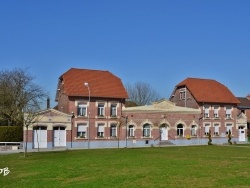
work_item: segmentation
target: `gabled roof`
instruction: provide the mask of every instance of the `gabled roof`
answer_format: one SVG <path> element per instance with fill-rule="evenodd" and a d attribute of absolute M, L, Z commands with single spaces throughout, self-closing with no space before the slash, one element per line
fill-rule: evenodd
<path fill-rule="evenodd" d="M 215 80 L 208 79 L 192 78 L 187 78 L 176 86 L 177 88 L 182 87 L 186 87 L 191 93 L 197 102 L 201 102 L 218 103 L 227 103 L 236 104 L 240 103 L 240 102 L 227 87 L 220 83 Z"/>
<path fill-rule="evenodd" d="M 89 86 L 90 94 L 91 97 L 95 97 L 116 98 L 120 98 L 124 99 L 128 98 L 128 95 L 126 91 L 120 78 L 119 78 L 108 71 L 96 70 L 82 69 L 72 68 L 69 70 L 60 77 L 60 79 L 63 83 L 64 93 L 69 96 L 85 96 L 85 97 L 89 96 L 88 88 L 83 83 L 87 82 Z"/>
<path fill-rule="evenodd" d="M 193 114 L 199 114 L 201 113 L 200 109 L 189 108 L 185 107 L 176 106 L 176 104 L 172 102 L 165 99 L 162 100 L 157 102 L 152 103 L 152 105 L 141 106 L 133 107 L 129 107 L 123 108 L 123 112 L 143 113 L 152 113 L 165 112 L 176 113 Z"/>
<path fill-rule="evenodd" d="M 250 109 L 250 100 L 249 100 L 245 97 L 238 97 L 236 98 L 240 101 L 240 105 L 239 103 L 238 106 L 239 108 Z"/>

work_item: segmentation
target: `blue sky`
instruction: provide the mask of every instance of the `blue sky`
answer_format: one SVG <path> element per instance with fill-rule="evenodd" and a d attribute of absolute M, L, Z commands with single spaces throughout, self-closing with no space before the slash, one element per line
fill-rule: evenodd
<path fill-rule="evenodd" d="M 90 69 L 107 70 L 121 78 L 124 84 L 139 81 L 147 82 L 155 88 L 162 97 L 169 98 L 176 84 L 188 77 L 215 79 L 225 85 L 237 96 L 245 96 L 250 93 L 249 85 L 250 81 L 250 1 L 244 0 L 239 1 L 235 0 L 171 0 L 87 0 L 66 0 L 42 0 L 38 1 L 28 0 L 21 1 L 17 0 L 0 1 L 0 69 L 25 68 L 36 78 L 34 81 L 48 91 L 53 102 L 54 101 L 58 77 L 72 67 Z"/>

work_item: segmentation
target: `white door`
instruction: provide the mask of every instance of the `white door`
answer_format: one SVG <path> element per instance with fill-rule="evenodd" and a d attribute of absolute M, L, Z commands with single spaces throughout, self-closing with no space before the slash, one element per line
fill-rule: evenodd
<path fill-rule="evenodd" d="M 245 132 L 245 131 L 244 127 L 239 127 L 239 141 L 246 141 Z"/>
<path fill-rule="evenodd" d="M 168 134 L 167 127 L 161 127 L 161 139 L 162 141 L 167 140 L 168 140 Z"/>
<path fill-rule="evenodd" d="M 66 146 L 66 132 L 65 127 L 54 127 L 54 147 L 61 147 Z"/>
<path fill-rule="evenodd" d="M 37 127 L 35 128 L 37 129 L 33 130 L 34 142 L 34 148 L 47 148 L 47 128 L 45 127 L 39 127 L 41 126 Z"/>

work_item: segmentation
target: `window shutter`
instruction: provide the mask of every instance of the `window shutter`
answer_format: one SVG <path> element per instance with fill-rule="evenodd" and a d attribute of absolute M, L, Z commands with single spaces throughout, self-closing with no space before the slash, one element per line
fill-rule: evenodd
<path fill-rule="evenodd" d="M 209 132 L 209 125 L 205 125 L 205 132 Z"/>
<path fill-rule="evenodd" d="M 78 125 L 78 132 L 86 132 L 86 125 Z"/>
<path fill-rule="evenodd" d="M 207 106 L 205 109 L 205 114 L 209 114 L 209 108 Z"/>
<path fill-rule="evenodd" d="M 104 132 L 104 125 L 99 125 L 98 128 L 98 132 Z"/>
<path fill-rule="evenodd" d="M 219 127 L 220 126 L 216 125 L 214 127 L 214 132 L 218 132 L 217 133 L 219 132 Z"/>
<path fill-rule="evenodd" d="M 214 111 L 215 114 L 218 114 L 218 108 L 215 108 Z"/>

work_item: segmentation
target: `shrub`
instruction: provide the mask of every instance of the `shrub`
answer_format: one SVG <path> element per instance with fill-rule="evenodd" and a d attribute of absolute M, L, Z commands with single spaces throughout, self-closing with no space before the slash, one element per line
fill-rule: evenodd
<path fill-rule="evenodd" d="M 208 140 L 209 138 L 208 145 L 214 145 L 212 144 L 211 131 L 209 129 Z"/>
<path fill-rule="evenodd" d="M 232 145 L 231 138 L 231 130 L 229 130 L 228 135 L 228 144 L 231 145 Z"/>
<path fill-rule="evenodd" d="M 23 127 L 21 126 L 0 126 L 0 142 L 21 142 L 23 139 Z"/>

